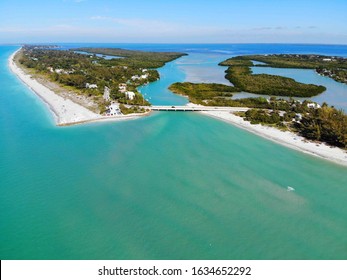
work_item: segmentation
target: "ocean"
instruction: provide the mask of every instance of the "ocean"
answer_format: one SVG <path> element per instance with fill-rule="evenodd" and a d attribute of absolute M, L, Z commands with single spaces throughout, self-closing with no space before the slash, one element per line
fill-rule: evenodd
<path fill-rule="evenodd" d="M 159 112 L 140 119 L 111 123 L 94 123 L 68 127 L 56 127 L 47 107 L 8 70 L 7 59 L 19 46 L 0 46 L 0 259 L 347 259 L 347 168 L 282 146 L 221 121 L 191 112 Z M 167 88 L 172 82 L 187 81 L 217 82 L 228 83 L 223 77 L 225 68 L 218 66 L 218 62 L 235 55 L 259 53 L 310 53 L 347 56 L 347 46 L 319 45 L 248 44 L 216 45 L 103 44 L 107 47 L 165 51 L 182 51 L 190 54 L 160 68 L 161 80 L 139 88 L 153 104 L 183 104 L 187 102 L 185 98 L 172 94 Z M 282 75 L 293 75 L 308 83 L 313 79 L 326 82 L 329 93 L 324 101 L 344 109 L 347 99 L 347 86 L 301 70 L 286 69 Z M 99 44 L 67 44 L 63 48 L 78 46 L 102 46 Z M 260 68 L 264 71 L 280 72 L 284 69 Z M 287 192 L 288 185 L 296 190 Z"/>

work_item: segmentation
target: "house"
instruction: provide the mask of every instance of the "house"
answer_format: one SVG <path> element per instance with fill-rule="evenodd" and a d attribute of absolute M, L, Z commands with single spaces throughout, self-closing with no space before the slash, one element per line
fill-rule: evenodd
<path fill-rule="evenodd" d="M 120 83 L 118 87 L 119 89 L 120 94 L 121 93 L 125 93 L 127 90 L 127 85 L 125 83 L 121 83 L 121 85 Z"/>
<path fill-rule="evenodd" d="M 125 94 L 126 98 L 130 100 L 133 100 L 135 96 L 135 93 L 131 91 L 126 91 Z"/>
<path fill-rule="evenodd" d="M 141 78 L 137 75 L 135 75 L 130 78 L 134 81 L 139 79 Z"/>
<path fill-rule="evenodd" d="M 109 101 L 110 99 L 110 88 L 109 88 L 105 86 L 104 88 L 104 92 L 103 97 L 105 101 Z"/>
<path fill-rule="evenodd" d="M 309 108 L 318 109 L 316 108 L 321 108 L 321 106 L 319 104 L 315 103 L 307 103 L 307 107 Z"/>
<path fill-rule="evenodd" d="M 324 58 L 321 60 L 328 62 L 328 61 L 332 61 L 332 59 L 330 58 Z"/>
<path fill-rule="evenodd" d="M 86 88 L 93 89 L 95 89 L 99 87 L 95 84 L 86 83 Z"/>
<path fill-rule="evenodd" d="M 106 112 L 106 115 L 109 116 L 122 115 L 122 114 L 119 108 L 119 104 L 117 103 L 112 103 L 108 108 Z"/>
<path fill-rule="evenodd" d="M 148 74 L 144 74 L 139 77 L 142 79 L 147 79 L 148 78 Z"/>
<path fill-rule="evenodd" d="M 55 71 L 57 74 L 61 74 L 65 72 L 64 71 L 63 69 L 55 69 Z"/>
<path fill-rule="evenodd" d="M 298 113 L 295 115 L 295 121 L 299 122 L 299 120 L 300 122 L 302 118 L 302 114 Z"/>

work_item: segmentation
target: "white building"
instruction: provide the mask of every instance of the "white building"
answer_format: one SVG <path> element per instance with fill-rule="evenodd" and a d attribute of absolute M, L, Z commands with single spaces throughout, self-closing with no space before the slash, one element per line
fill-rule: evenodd
<path fill-rule="evenodd" d="M 297 122 L 302 120 L 302 114 L 298 113 L 295 115 L 294 121 L 298 121 Z"/>
<path fill-rule="evenodd" d="M 86 88 L 93 89 L 95 89 L 99 87 L 95 84 L 86 83 Z"/>
<path fill-rule="evenodd" d="M 137 75 L 135 75 L 130 78 L 134 81 L 139 79 L 141 78 Z"/>
<path fill-rule="evenodd" d="M 65 72 L 63 69 L 55 69 L 55 71 L 57 74 L 61 74 Z"/>
<path fill-rule="evenodd" d="M 321 108 L 321 106 L 319 104 L 315 103 L 307 103 L 307 107 L 309 108 L 318 109 L 316 108 Z"/>
<path fill-rule="evenodd" d="M 108 108 L 107 112 L 106 110 L 106 115 L 109 116 L 122 115 L 122 114 L 119 108 L 119 104 L 117 103 L 112 103 Z"/>
<path fill-rule="evenodd" d="M 127 91 L 126 93 L 125 91 L 125 95 L 127 99 L 132 100 L 134 99 L 135 95 L 135 93 L 131 91 Z"/>
<path fill-rule="evenodd" d="M 104 92 L 103 97 L 105 101 L 109 101 L 110 99 L 110 89 L 109 88 L 105 86 L 104 88 Z"/>

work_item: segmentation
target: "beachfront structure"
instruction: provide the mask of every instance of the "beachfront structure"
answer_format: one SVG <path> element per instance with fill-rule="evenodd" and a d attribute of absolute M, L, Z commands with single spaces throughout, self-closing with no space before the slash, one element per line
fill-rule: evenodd
<path fill-rule="evenodd" d="M 126 98 L 130 100 L 133 100 L 135 96 L 135 93 L 131 91 L 126 91 L 125 94 Z"/>
<path fill-rule="evenodd" d="M 121 83 L 121 85 L 120 83 L 118 87 L 119 89 L 120 94 L 121 93 L 125 93 L 127 90 L 127 85 L 125 83 Z"/>
<path fill-rule="evenodd" d="M 117 103 L 112 103 L 108 108 L 106 112 L 106 115 L 109 116 L 122 115 L 121 110 L 120 112 L 119 104 Z"/>
<path fill-rule="evenodd" d="M 86 83 L 86 88 L 93 89 L 95 89 L 99 87 L 95 84 Z"/>

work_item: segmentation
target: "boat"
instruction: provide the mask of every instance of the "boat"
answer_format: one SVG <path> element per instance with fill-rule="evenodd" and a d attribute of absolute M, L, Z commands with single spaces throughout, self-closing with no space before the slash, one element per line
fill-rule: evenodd
<path fill-rule="evenodd" d="M 287 186 L 287 191 L 295 191 L 295 189 L 293 187 Z"/>

